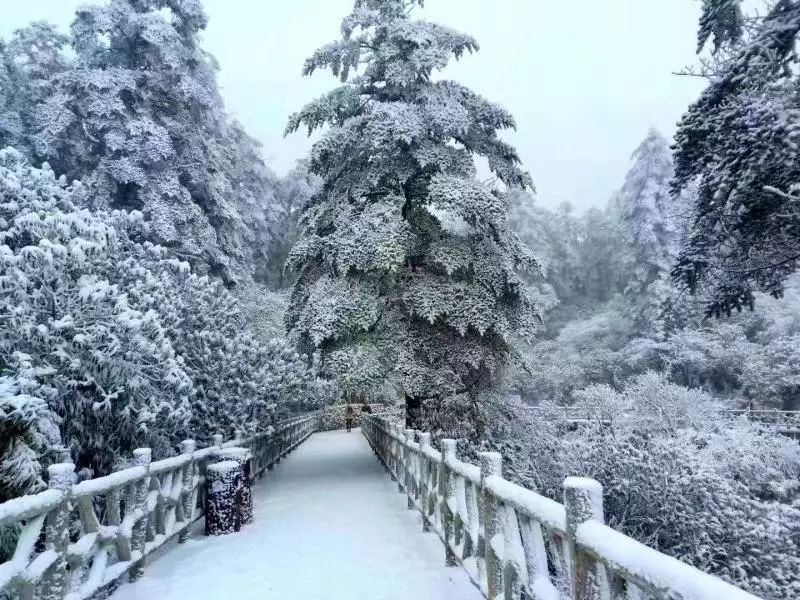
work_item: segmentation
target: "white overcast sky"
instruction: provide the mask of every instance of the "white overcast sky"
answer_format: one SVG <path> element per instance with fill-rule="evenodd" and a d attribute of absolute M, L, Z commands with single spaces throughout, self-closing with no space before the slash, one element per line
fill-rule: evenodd
<path fill-rule="evenodd" d="M 671 136 L 682 113 L 703 87 L 698 79 L 674 76 L 673 72 L 694 62 L 695 35 L 700 1 L 694 0 L 439 0 L 427 0 L 422 16 L 474 35 L 482 47 L 478 54 L 465 57 L 445 73 L 512 111 L 519 129 L 507 138 L 517 146 L 524 163 L 534 177 L 540 202 L 552 207 L 566 200 L 579 208 L 603 205 L 623 180 L 631 153 L 651 125 Z M 293 111 L 338 83 L 330 74 L 320 73 L 309 79 L 300 77 L 303 60 L 317 47 L 338 37 L 340 20 L 352 8 L 353 0 L 204 0 L 210 23 L 204 35 L 205 46 L 221 63 L 219 82 L 229 110 L 264 146 L 266 159 L 278 173 L 285 173 L 311 146 L 303 132 L 283 139 L 285 120 Z M 0 37 L 33 20 L 48 20 L 66 29 L 76 8 L 87 0 L 4 0 Z"/>

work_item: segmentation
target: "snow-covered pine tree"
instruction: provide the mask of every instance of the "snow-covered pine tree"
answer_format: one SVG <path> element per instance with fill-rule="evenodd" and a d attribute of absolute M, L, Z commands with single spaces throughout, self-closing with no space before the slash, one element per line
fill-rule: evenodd
<path fill-rule="evenodd" d="M 744 26 L 741 4 L 742 0 L 703 0 L 702 11 L 699 24 L 698 37 L 698 52 L 702 51 L 709 40 L 713 41 L 714 49 L 718 50 L 728 43 L 738 41 L 742 35 Z"/>
<path fill-rule="evenodd" d="M 643 333 L 657 336 L 661 334 L 659 321 L 673 290 L 669 275 L 678 251 L 679 236 L 678 223 L 674 215 L 669 186 L 674 174 L 671 152 L 668 142 L 657 130 L 651 129 L 632 155 L 633 164 L 627 175 L 618 198 L 620 210 L 630 254 L 627 269 L 627 283 L 625 291 L 631 306 L 631 316 L 637 329 Z"/>
<path fill-rule="evenodd" d="M 684 116 L 676 135 L 674 194 L 696 183 L 697 193 L 690 232 L 673 273 L 674 278 L 694 291 L 701 288 L 710 302 L 707 312 L 718 316 L 753 304 L 753 289 L 780 296 L 784 279 L 796 269 L 800 255 L 800 157 L 798 147 L 800 120 L 796 43 L 800 28 L 800 2 L 793 0 L 774 0 L 763 18 L 751 21 L 752 27 L 743 27 L 738 2 L 733 0 L 706 0 L 699 41 L 702 46 L 712 35 L 720 57 L 706 89 Z"/>
<path fill-rule="evenodd" d="M 38 22 L 14 32 L 8 42 L 0 41 L 0 148 L 12 146 L 29 156 L 33 156 L 33 133 L 35 129 L 36 105 L 53 93 L 54 78 L 67 68 L 68 60 L 63 51 L 68 42 L 68 37 L 58 32 L 49 24 Z"/>
<path fill-rule="evenodd" d="M 516 270 L 537 268 L 536 261 L 507 225 L 508 202 L 504 194 L 477 180 L 472 156 L 483 156 L 498 179 L 509 188 L 531 186 L 530 176 L 521 169 L 516 151 L 498 137 L 498 130 L 514 127 L 512 115 L 456 82 L 433 78 L 451 59 L 479 49 L 474 38 L 433 23 L 411 19 L 410 12 L 420 0 L 357 0 L 353 12 L 342 21 L 342 39 L 318 49 L 304 66 L 306 76 L 328 67 L 344 84 L 291 116 L 287 133 L 306 125 L 310 131 L 329 124 L 330 128 L 311 150 L 310 169 L 324 181 L 305 212 L 303 237 L 293 250 L 288 263 L 299 270 L 287 318 L 289 328 L 305 354 L 319 353 L 323 370 L 338 380 L 344 391 L 379 389 L 386 381 L 394 381 L 404 394 L 412 421 L 420 408 L 446 430 L 463 423 L 467 430 L 481 427 L 480 399 L 491 391 L 497 375 L 510 358 L 512 334 L 530 338 L 537 327 L 537 313 Z"/>
<path fill-rule="evenodd" d="M 111 0 L 107 3 L 80 8 L 71 27 L 70 43 L 74 52 L 68 68 L 53 76 L 52 91 L 36 99 L 36 126 L 32 136 L 36 159 L 49 161 L 54 169 L 72 179 L 80 179 L 91 190 L 92 209 L 122 208 L 142 211 L 149 222 L 152 239 L 192 263 L 197 271 L 210 273 L 231 283 L 255 271 L 253 249 L 266 245 L 264 222 L 269 220 L 274 176 L 265 168 L 258 145 L 237 126 L 229 123 L 216 83 L 216 62 L 201 48 L 199 36 L 208 21 L 198 0 Z"/>

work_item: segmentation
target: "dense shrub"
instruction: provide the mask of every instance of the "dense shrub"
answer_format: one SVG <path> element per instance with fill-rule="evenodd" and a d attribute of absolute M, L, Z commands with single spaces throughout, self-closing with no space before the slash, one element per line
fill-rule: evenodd
<path fill-rule="evenodd" d="M 129 457 L 136 446 L 151 446 L 156 457 L 171 455 L 180 439 L 191 436 L 202 442 L 215 433 L 246 433 L 268 424 L 276 412 L 306 409 L 312 380 L 304 361 L 282 341 L 261 343 L 248 333 L 236 300 L 220 283 L 192 274 L 188 264 L 172 257 L 170 250 L 145 241 L 148 225 L 137 212 L 89 212 L 81 207 L 87 190 L 79 184 L 57 179 L 47 165 L 32 169 L 14 149 L 0 150 L 0 376 L 4 377 L 0 392 L 4 446 L 0 466 L 0 498 L 36 489 L 38 463 L 62 459 L 59 437 L 85 476 L 104 474 Z"/>
<path fill-rule="evenodd" d="M 639 540 L 768 599 L 798 598 L 800 586 L 794 574 L 800 569 L 800 446 L 793 440 L 761 431 L 756 424 L 725 416 L 708 394 L 672 384 L 662 375 L 648 373 L 631 380 L 620 393 L 605 384 L 588 388 L 575 395 L 581 412 L 596 417 L 577 427 L 569 427 L 557 409 L 546 418 L 531 415 L 531 411 L 516 411 L 495 434 L 498 447 L 507 458 L 508 477 L 551 498 L 561 500 L 563 478 L 569 475 L 591 476 L 603 483 L 606 519 L 614 527 Z"/>

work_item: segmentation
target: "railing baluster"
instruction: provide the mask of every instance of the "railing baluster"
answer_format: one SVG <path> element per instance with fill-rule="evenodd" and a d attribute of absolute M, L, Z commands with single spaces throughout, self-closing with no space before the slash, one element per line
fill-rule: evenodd
<path fill-rule="evenodd" d="M 414 495 L 413 489 L 414 485 L 413 478 L 413 452 L 410 447 L 410 445 L 414 440 L 414 430 L 409 428 L 405 429 L 405 443 L 404 452 L 405 472 L 406 482 L 407 506 L 408 509 L 414 509 L 413 495 Z"/>
<path fill-rule="evenodd" d="M 183 543 L 187 541 L 191 534 L 191 530 L 196 502 L 196 489 L 194 483 L 196 462 L 192 459 L 183 465 L 180 472 L 181 486 L 181 493 L 180 498 L 176 512 L 176 520 L 181 528 L 178 539 L 179 543 Z M 181 442 L 180 447 L 181 454 L 186 455 L 192 455 L 195 451 L 197 443 L 193 440 L 189 439 Z"/>
<path fill-rule="evenodd" d="M 419 479 L 420 491 L 418 500 L 421 508 L 422 516 L 422 523 L 424 532 L 430 531 L 430 524 L 427 513 L 428 477 L 428 459 L 423 450 L 430 444 L 430 434 L 420 432 L 418 436 L 419 442 L 419 458 L 420 470 Z"/>
<path fill-rule="evenodd" d="M 502 562 L 502 553 L 504 545 L 500 512 L 500 504 L 497 499 L 486 487 L 486 480 L 492 477 L 502 477 L 502 458 L 500 454 L 495 452 L 483 452 L 479 454 L 480 462 L 484 520 L 484 541 L 483 545 L 486 569 L 486 585 L 488 597 L 493 600 L 503 591 Z"/>
<path fill-rule="evenodd" d="M 607 600 L 610 596 L 609 584 L 604 567 L 579 548 L 576 541 L 576 532 L 579 525 L 589 520 L 604 523 L 602 487 L 597 481 L 591 479 L 571 477 L 564 481 L 564 504 L 566 512 L 568 559 L 571 581 L 572 597 L 576 600 Z"/>
<path fill-rule="evenodd" d="M 145 557 L 145 551 L 146 531 L 148 523 L 147 506 L 147 498 L 150 480 L 150 476 L 146 475 L 141 479 L 132 483 L 131 506 L 126 507 L 126 519 L 131 519 L 131 551 L 133 563 L 129 570 L 129 576 L 132 582 L 139 578 L 143 573 Z M 139 448 L 134 451 L 134 465 L 148 469 L 151 461 L 152 453 L 151 448 Z"/>
<path fill-rule="evenodd" d="M 475 484 L 471 481 L 465 481 L 465 499 L 467 519 L 467 533 L 462 554 L 462 559 L 471 556 L 479 557 L 478 550 L 478 541 L 480 537 L 480 523 L 478 505 L 478 498 L 479 494 Z M 476 564 L 478 571 L 479 577 L 482 578 L 483 574 L 481 573 L 482 565 Z"/>
<path fill-rule="evenodd" d="M 450 566 L 457 565 L 456 556 L 451 546 L 457 543 L 455 520 L 458 508 L 457 500 L 455 496 L 456 487 L 453 475 L 447 462 L 453 463 L 456 459 L 456 441 L 452 439 L 442 439 L 441 443 L 442 451 L 442 462 L 440 468 L 440 495 L 442 499 L 441 507 L 442 517 L 442 529 L 445 547 L 445 565 Z"/>
<path fill-rule="evenodd" d="M 521 541 L 524 552 L 528 583 L 529 588 L 535 584 L 544 585 L 544 581 L 549 582 L 547 556 L 542 528 L 540 524 L 525 515 L 520 515 L 519 524 Z M 553 597 L 557 596 L 556 589 L 552 587 Z"/>
<path fill-rule="evenodd" d="M 47 514 L 45 526 L 45 550 L 55 554 L 55 561 L 46 571 L 42 579 L 42 600 L 60 600 L 64 598 L 69 590 L 67 589 L 68 575 L 67 549 L 70 541 L 69 536 L 71 492 L 75 479 L 74 466 L 71 462 L 53 465 L 48 468 L 49 488 L 63 492 L 63 497 L 59 504 Z"/>

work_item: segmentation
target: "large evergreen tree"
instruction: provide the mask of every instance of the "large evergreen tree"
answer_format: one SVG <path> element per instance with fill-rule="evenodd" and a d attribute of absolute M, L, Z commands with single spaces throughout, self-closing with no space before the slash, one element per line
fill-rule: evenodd
<path fill-rule="evenodd" d="M 69 60 L 64 51 L 68 43 L 68 37 L 57 32 L 53 26 L 38 22 L 16 31 L 7 42 L 0 40 L 0 148 L 12 146 L 32 157 L 33 153 L 37 107 L 43 99 L 52 95 L 56 78 L 68 68 Z"/>
<path fill-rule="evenodd" d="M 704 294 L 710 299 L 709 313 L 718 315 L 753 304 L 753 289 L 780 296 L 784 279 L 797 268 L 800 251 L 800 214 L 798 137 L 800 130 L 800 109 L 796 44 L 800 26 L 800 2 L 793 0 L 773 0 L 765 17 L 750 20 L 747 28 L 737 0 L 705 0 L 699 40 L 701 47 L 712 38 L 718 53 L 708 87 L 683 117 L 676 136 L 674 193 L 680 193 L 685 187 L 697 184 L 697 197 L 693 211 L 691 229 L 673 276 L 694 291 L 702 286 Z"/>
<path fill-rule="evenodd" d="M 627 282 L 625 291 L 629 301 L 631 317 L 638 331 L 655 335 L 660 334 L 660 318 L 674 290 L 669 278 L 670 270 L 676 257 L 679 240 L 678 223 L 673 213 L 674 207 L 670 198 L 669 185 L 674 173 L 671 152 L 667 140 L 656 129 L 651 129 L 632 155 L 633 163 L 618 198 L 621 216 L 628 248 Z"/>
<path fill-rule="evenodd" d="M 310 131 L 329 124 L 330 128 L 311 150 L 310 170 L 324 180 L 304 214 L 304 232 L 288 263 L 300 271 L 286 319 L 303 352 L 318 353 L 325 373 L 338 379 L 345 391 L 377 391 L 385 381 L 395 382 L 405 395 L 412 420 L 420 406 L 442 425 L 446 414 L 480 428 L 480 402 L 511 355 L 511 336 L 531 337 L 536 327 L 538 312 L 516 270 L 538 268 L 531 254 L 508 228 L 506 195 L 476 180 L 473 156 L 483 156 L 498 179 L 509 188 L 532 186 L 528 174 L 521 170 L 516 151 L 498 137 L 498 130 L 514 127 L 512 115 L 456 82 L 433 78 L 453 58 L 478 49 L 475 39 L 436 24 L 410 19 L 410 11 L 421 0 L 357 0 L 353 11 L 342 23 L 343 38 L 316 51 L 304 66 L 305 75 L 328 67 L 344 84 L 292 116 L 287 132 L 305 125 Z"/>
<path fill-rule="evenodd" d="M 47 160 L 55 170 L 71 179 L 80 179 L 95 192 L 91 197 L 91 209 L 121 208 L 142 211 L 152 225 L 153 240 L 202 271 L 234 283 L 249 275 L 260 276 L 271 229 L 276 178 L 263 163 L 260 147 L 238 124 L 229 122 L 216 82 L 216 61 L 200 47 L 200 34 L 208 22 L 198 0 L 111 0 L 107 3 L 79 8 L 68 37 L 58 36 L 48 26 L 36 25 L 14 35 L 5 52 L 13 68 L 5 71 L 21 83 L 24 94 L 0 91 L 0 135 L 27 152 L 35 164 Z M 24 110 L 9 111 L 2 106 L 7 96 Z M 22 144 L 11 135 L 22 125 L 22 135 Z M 60 52 L 68 41 L 72 53 Z"/>

